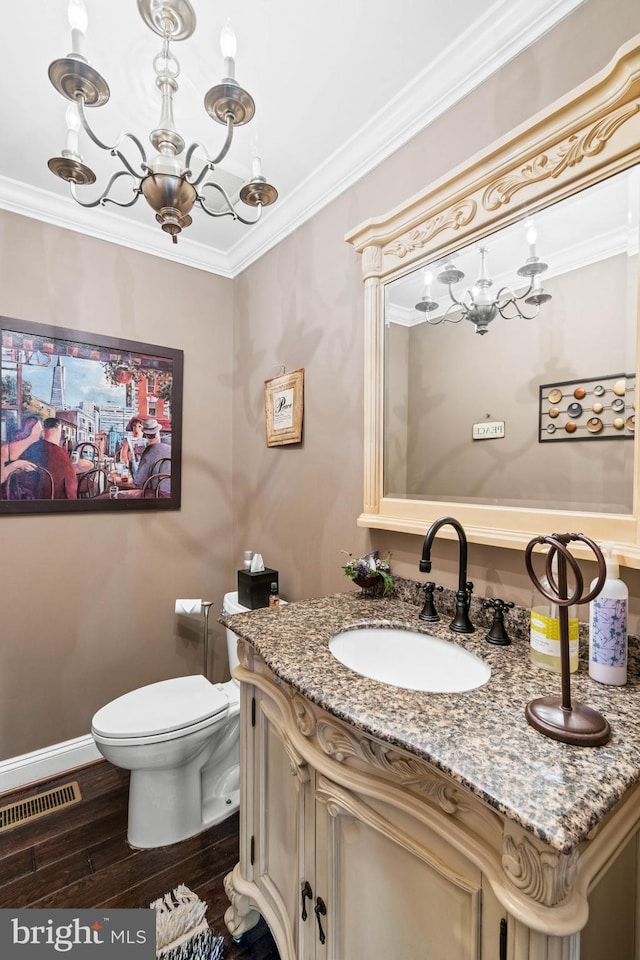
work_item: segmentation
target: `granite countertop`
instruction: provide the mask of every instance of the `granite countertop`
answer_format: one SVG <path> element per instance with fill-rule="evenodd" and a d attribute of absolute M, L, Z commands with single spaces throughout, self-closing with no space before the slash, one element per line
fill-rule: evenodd
<path fill-rule="evenodd" d="M 634 637 L 630 639 L 629 680 L 625 687 L 604 686 L 590 679 L 584 656 L 571 679 L 572 702 L 581 702 L 601 712 L 612 726 L 611 740 L 602 747 L 578 747 L 560 743 L 537 732 L 527 723 L 523 708 L 534 697 L 561 695 L 561 676 L 531 665 L 523 612 L 513 611 L 514 623 L 505 618 L 513 643 L 503 648 L 487 643 L 480 622 L 490 623 L 475 597 L 471 613 L 477 631 L 470 635 L 455 634 L 447 628 L 450 620 L 437 595 L 441 623 L 427 624 L 419 620 L 418 592 L 406 581 L 399 597 L 374 599 L 353 591 L 233 615 L 222 619 L 237 635 L 251 644 L 273 672 L 318 706 L 376 738 L 402 748 L 422 758 L 555 849 L 568 854 L 580 842 L 640 777 L 640 663 Z M 471 650 L 492 666 L 488 684 L 463 694 L 425 693 L 392 687 L 356 674 L 336 660 L 327 648 L 330 638 L 347 627 L 367 626 L 373 623 L 402 627 L 442 636 Z"/>

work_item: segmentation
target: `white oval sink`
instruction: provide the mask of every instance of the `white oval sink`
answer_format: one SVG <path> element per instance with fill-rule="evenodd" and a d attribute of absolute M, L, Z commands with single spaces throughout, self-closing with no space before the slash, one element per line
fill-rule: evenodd
<path fill-rule="evenodd" d="M 491 668 L 474 654 L 453 642 L 415 631 L 392 628 L 376 628 L 349 629 L 336 635 L 329 641 L 329 649 L 337 660 L 355 672 L 368 678 L 401 688 L 430 692 L 462 692 L 474 689 L 486 683 L 491 675 Z"/>

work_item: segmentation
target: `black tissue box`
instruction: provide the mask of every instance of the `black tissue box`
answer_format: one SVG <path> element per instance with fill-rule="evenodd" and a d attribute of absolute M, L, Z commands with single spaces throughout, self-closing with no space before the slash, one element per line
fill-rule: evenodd
<path fill-rule="evenodd" d="M 237 572 L 238 603 L 250 609 L 268 607 L 272 582 L 278 584 L 279 580 L 278 570 L 265 567 L 264 571 L 254 572 L 244 569 Z"/>

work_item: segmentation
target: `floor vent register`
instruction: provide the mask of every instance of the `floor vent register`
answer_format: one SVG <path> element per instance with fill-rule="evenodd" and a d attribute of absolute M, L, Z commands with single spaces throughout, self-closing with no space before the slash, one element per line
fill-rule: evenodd
<path fill-rule="evenodd" d="M 82 799 L 78 783 L 75 781 L 44 792 L 0 808 L 0 832 L 18 826 L 77 803 Z"/>

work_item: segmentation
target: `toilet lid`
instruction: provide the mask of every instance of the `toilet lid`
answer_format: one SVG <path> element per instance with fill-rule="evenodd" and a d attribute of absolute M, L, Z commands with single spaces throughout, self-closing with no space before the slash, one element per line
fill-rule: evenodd
<path fill-rule="evenodd" d="M 92 726 L 95 732 L 106 737 L 140 737 L 156 735 L 188 727 L 226 712 L 229 705 L 229 699 L 220 688 L 213 685 L 202 675 L 196 675 L 171 679 L 142 687 L 125 694 L 101 708 L 94 716 Z"/>

